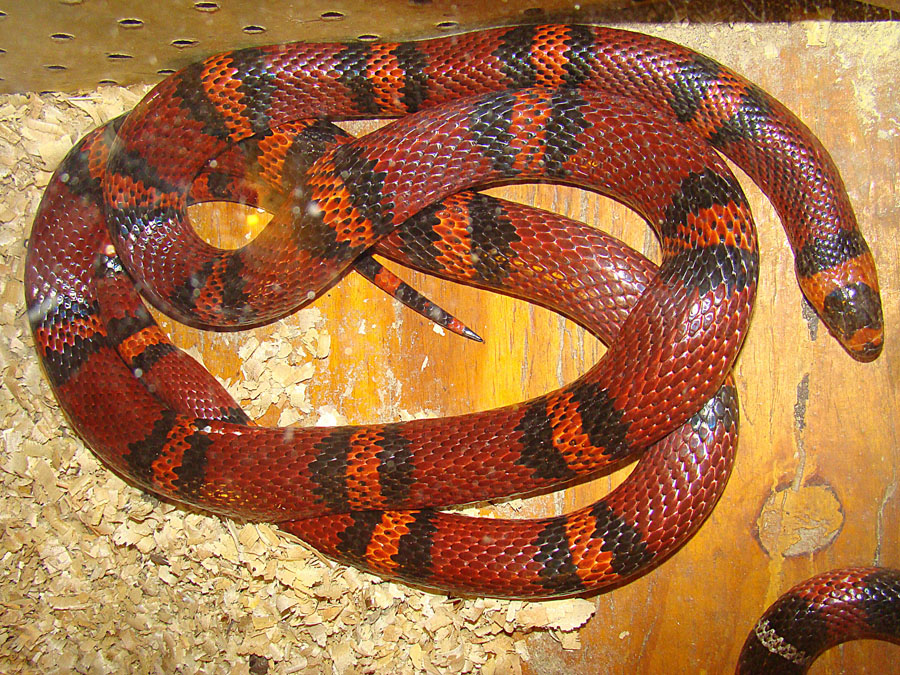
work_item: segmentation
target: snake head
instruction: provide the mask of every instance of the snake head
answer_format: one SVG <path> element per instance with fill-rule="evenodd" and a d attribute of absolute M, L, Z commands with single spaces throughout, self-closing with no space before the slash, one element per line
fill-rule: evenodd
<path fill-rule="evenodd" d="M 862 362 L 872 361 L 878 357 L 883 348 L 883 315 L 877 275 L 871 253 L 866 250 L 859 255 L 837 266 L 821 270 L 811 276 L 804 276 L 798 267 L 798 279 L 803 292 L 829 330 L 853 358 Z"/>

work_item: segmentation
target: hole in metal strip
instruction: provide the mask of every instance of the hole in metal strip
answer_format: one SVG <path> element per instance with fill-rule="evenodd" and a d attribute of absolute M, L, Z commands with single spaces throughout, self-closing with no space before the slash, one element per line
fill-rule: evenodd
<path fill-rule="evenodd" d="M 244 33 L 253 35 L 256 34 L 260 34 L 266 32 L 266 28 L 258 25 L 247 25 L 242 30 Z"/>
<path fill-rule="evenodd" d="M 344 13 L 337 11 L 327 11 L 320 14 L 320 18 L 327 21 L 330 20 L 341 20 L 345 18 Z"/>
<path fill-rule="evenodd" d="M 136 29 L 144 27 L 144 21 L 136 18 L 123 18 L 118 20 L 118 24 L 123 28 L 128 29 Z"/>
<path fill-rule="evenodd" d="M 435 25 L 437 29 L 442 30 L 449 30 L 457 28 L 459 25 L 458 21 L 449 20 L 440 22 Z"/>
<path fill-rule="evenodd" d="M 52 40 L 57 41 L 65 41 L 74 39 L 74 35 L 68 33 L 58 32 L 59 33 L 54 33 L 49 36 Z"/>
<path fill-rule="evenodd" d="M 208 1 L 199 1 L 194 3 L 194 8 L 199 11 L 206 12 L 217 12 L 220 8 L 218 2 Z"/>
<path fill-rule="evenodd" d="M 63 65 L 57 64 L 50 64 L 45 66 L 46 69 L 52 71 L 63 71 L 67 69 L 67 67 Z"/>
<path fill-rule="evenodd" d="M 131 54 L 116 53 L 107 54 L 107 59 L 111 60 L 118 61 L 126 60 L 134 58 Z"/>
<path fill-rule="evenodd" d="M 181 49 L 193 47 L 199 44 L 199 41 L 194 39 L 175 39 L 170 44 L 174 47 Z"/>
<path fill-rule="evenodd" d="M 380 40 L 381 36 L 376 34 L 362 34 L 357 36 L 357 40 L 362 41 L 368 42 Z"/>

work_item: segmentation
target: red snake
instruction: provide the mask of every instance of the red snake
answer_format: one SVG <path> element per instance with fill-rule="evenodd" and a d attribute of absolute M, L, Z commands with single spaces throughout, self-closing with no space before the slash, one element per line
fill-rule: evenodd
<path fill-rule="evenodd" d="M 110 468 L 146 490 L 217 513 L 276 522 L 330 555 L 384 575 L 451 592 L 529 598 L 571 595 L 622 583 L 658 563 L 684 542 L 710 512 L 730 473 L 737 422 L 734 387 L 727 378 L 748 324 L 759 268 L 755 237 L 745 198 L 716 150 L 737 163 L 768 195 L 785 224 L 803 292 L 835 336 L 858 360 L 874 359 L 882 347 L 882 313 L 874 264 L 831 158 L 807 128 L 768 94 L 706 57 L 658 38 L 607 28 L 551 25 L 508 28 L 410 44 L 295 44 L 247 49 L 210 57 L 162 81 L 132 112 L 85 137 L 53 174 L 29 239 L 25 299 L 39 356 L 60 403 L 79 434 Z M 440 275 L 532 299 L 564 313 L 610 342 L 608 354 L 581 378 L 548 395 L 493 411 L 399 424 L 285 430 L 255 427 L 212 376 L 162 337 L 134 290 L 171 316 L 191 325 L 234 329 L 267 323 L 305 305 L 331 286 L 373 248 L 380 253 Z M 483 185 L 541 179 L 578 185 L 612 196 L 637 210 L 657 232 L 663 253 L 660 270 L 589 227 L 465 191 Z M 536 521 L 477 520 L 430 509 L 550 488 L 618 464 L 644 450 L 632 476 L 609 497 L 571 515 Z M 251 243 L 235 252 L 216 250 L 194 234 L 184 210 L 190 202 L 219 198 L 256 203 L 275 193 L 274 221 Z M 349 140 L 324 120 L 400 117 L 367 137 Z"/>
<path fill-rule="evenodd" d="M 740 675 L 788 675 L 805 673 L 816 657 L 826 650 L 843 642 L 858 639 L 879 639 L 900 644 L 900 570 L 875 567 L 859 567 L 833 570 L 817 575 L 798 584 L 782 595 L 760 618 L 747 638 L 740 655 L 736 672 Z"/>

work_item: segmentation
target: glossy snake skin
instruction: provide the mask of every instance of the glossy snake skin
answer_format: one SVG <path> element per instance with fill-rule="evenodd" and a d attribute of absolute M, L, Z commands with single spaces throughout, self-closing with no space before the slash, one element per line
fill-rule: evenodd
<path fill-rule="evenodd" d="M 657 38 L 597 26 L 521 26 L 404 44 L 293 44 L 249 49 L 210 57 L 161 82 L 131 113 L 92 133 L 76 146 L 50 181 L 29 241 L 25 295 L 37 349 L 58 399 L 76 430 L 110 468 L 148 491 L 220 514 L 276 522 L 330 555 L 381 574 L 449 592 L 525 598 L 572 595 L 620 584 L 657 564 L 682 544 L 710 512 L 728 479 L 736 440 L 737 406 L 730 371 L 748 325 L 759 270 L 755 234 L 745 198 L 718 151 L 739 165 L 768 195 L 785 224 L 802 290 L 832 332 L 855 358 L 873 360 L 882 348 L 882 313 L 874 264 L 828 153 L 800 122 L 765 92 L 706 57 Z M 136 293 L 188 325 L 236 329 L 274 321 L 317 298 L 371 250 L 441 276 L 524 297 L 562 312 L 611 343 L 608 354 L 585 375 L 558 390 L 513 406 L 451 418 L 336 428 L 270 429 L 254 426 L 214 378 L 161 335 Z M 660 269 L 591 227 L 468 191 L 485 185 L 537 180 L 578 185 L 616 198 L 640 212 L 662 241 Z M 605 499 L 567 516 L 532 521 L 476 520 L 432 509 L 546 489 L 617 465 L 641 453 L 630 479 Z M 224 199 L 260 203 L 273 194 L 274 221 L 253 242 L 235 252 L 215 250 L 194 234 L 184 208 L 193 201 Z M 361 139 L 350 139 L 325 120 L 398 116 L 396 121 Z"/>
<path fill-rule="evenodd" d="M 782 595 L 761 617 L 746 640 L 740 656 L 737 671 L 739 675 L 773 674 L 782 675 L 805 673 L 813 661 L 824 651 L 843 642 L 858 639 L 879 639 L 900 644 L 900 570 L 875 567 L 861 567 L 834 570 L 817 575 L 799 584 Z M 886 673 L 892 670 L 887 664 L 883 664 Z"/>

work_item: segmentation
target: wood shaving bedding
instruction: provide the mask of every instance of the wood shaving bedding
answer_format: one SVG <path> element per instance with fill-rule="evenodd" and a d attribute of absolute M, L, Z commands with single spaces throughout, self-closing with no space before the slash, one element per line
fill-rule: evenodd
<path fill-rule="evenodd" d="M 595 613 L 595 603 L 584 599 L 534 603 L 476 599 L 461 600 L 415 590 L 325 560 L 271 525 L 233 522 L 169 505 L 128 485 L 105 469 L 68 427 L 37 362 L 24 310 L 23 281 L 25 238 L 53 169 L 82 134 L 134 105 L 145 90 L 108 87 L 78 96 L 26 94 L 0 96 L 0 372 L 3 385 L 0 389 L 0 562 L 0 671 L 7 673 L 330 673 L 519 673 L 530 655 L 524 638 L 536 632 L 550 632 L 566 649 L 580 649 L 577 630 Z M 264 334 L 220 336 L 241 356 L 241 375 L 224 383 L 256 418 L 276 410 L 278 423 L 342 423 L 341 412 L 328 404 L 315 408 L 306 397 L 306 385 L 332 348 L 321 314 L 314 308 Z M 303 350 L 285 348 L 288 336 L 298 338 Z"/>

